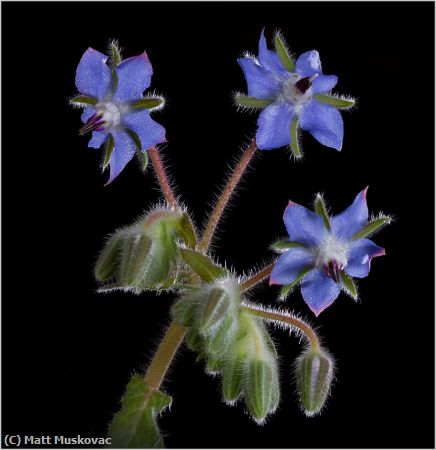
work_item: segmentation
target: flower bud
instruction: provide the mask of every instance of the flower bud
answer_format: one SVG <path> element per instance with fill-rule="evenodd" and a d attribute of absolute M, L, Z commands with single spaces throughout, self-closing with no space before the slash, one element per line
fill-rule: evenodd
<path fill-rule="evenodd" d="M 334 370 L 334 360 L 322 349 L 315 349 L 311 348 L 296 360 L 296 376 L 297 388 L 300 399 L 302 409 L 307 416 L 313 416 L 319 413 L 323 407 L 329 394 Z"/>
<path fill-rule="evenodd" d="M 99 281 L 108 281 L 116 276 L 120 264 L 121 252 L 125 237 L 125 231 L 121 230 L 110 236 L 106 243 L 97 260 L 95 268 L 95 278 Z"/>
<path fill-rule="evenodd" d="M 235 357 L 227 359 L 223 367 L 222 391 L 225 402 L 229 404 L 233 404 L 238 399 L 242 392 L 242 379 L 244 359 L 238 355 Z"/>
<path fill-rule="evenodd" d="M 231 314 L 228 314 L 222 322 L 220 326 L 216 329 L 214 333 L 210 335 L 205 337 L 205 350 L 209 353 L 215 355 L 228 353 L 230 347 L 234 341 L 239 327 L 239 323 L 238 319 Z"/>
<path fill-rule="evenodd" d="M 243 384 L 243 390 L 246 405 L 254 420 L 260 424 L 264 423 L 266 416 L 274 411 L 277 407 L 279 400 L 279 387 L 277 361 L 273 358 L 259 359 L 255 358 L 246 362 L 244 367 Z"/>
<path fill-rule="evenodd" d="M 204 343 L 204 339 L 197 333 L 197 331 L 191 328 L 188 332 L 185 339 L 185 342 L 187 346 L 191 351 L 200 352 L 203 350 Z"/>

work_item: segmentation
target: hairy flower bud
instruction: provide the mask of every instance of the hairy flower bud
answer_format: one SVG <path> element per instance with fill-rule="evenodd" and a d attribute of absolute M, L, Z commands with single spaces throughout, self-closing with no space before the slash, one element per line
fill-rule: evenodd
<path fill-rule="evenodd" d="M 224 401 L 229 404 L 233 404 L 238 399 L 242 392 L 242 379 L 244 359 L 239 355 L 228 359 L 225 363 L 223 368 L 222 390 Z"/>
<path fill-rule="evenodd" d="M 124 241 L 125 236 L 124 229 L 115 233 L 109 237 L 104 247 L 97 260 L 95 268 L 95 278 L 99 281 L 105 282 L 115 277 L 119 268 L 121 256 L 121 251 Z"/>
<path fill-rule="evenodd" d="M 297 388 L 300 399 L 302 409 L 307 416 L 313 416 L 319 413 L 322 409 L 329 394 L 334 371 L 334 362 L 331 356 L 327 352 L 322 349 L 316 349 L 310 348 L 298 358 L 295 365 L 295 369 Z"/>

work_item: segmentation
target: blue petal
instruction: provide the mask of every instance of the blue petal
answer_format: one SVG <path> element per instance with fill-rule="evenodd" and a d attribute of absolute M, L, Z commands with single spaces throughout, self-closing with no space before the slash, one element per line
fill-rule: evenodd
<path fill-rule="evenodd" d="M 320 269 L 314 269 L 305 276 L 302 282 L 301 292 L 305 302 L 314 313 L 317 316 L 325 309 L 333 303 L 340 293 L 340 286 L 336 283 Z"/>
<path fill-rule="evenodd" d="M 295 72 L 299 74 L 303 77 L 310 77 L 316 73 L 320 74 L 322 71 L 321 64 L 318 51 L 313 50 L 304 53 L 300 55 L 296 62 L 295 67 Z"/>
<path fill-rule="evenodd" d="M 247 83 L 248 91 L 248 95 L 252 97 L 264 99 L 273 99 L 277 97 L 281 90 L 282 82 L 279 78 L 269 71 L 257 64 L 253 58 L 245 57 L 237 60 L 244 73 Z"/>
<path fill-rule="evenodd" d="M 366 198 L 368 187 L 358 194 L 351 205 L 339 214 L 331 218 L 331 229 L 336 237 L 343 240 L 349 240 L 356 233 L 362 230 L 368 221 L 368 210 Z"/>
<path fill-rule="evenodd" d="M 325 236 L 327 232 L 321 217 L 313 212 L 302 206 L 290 201 L 284 213 L 284 222 L 291 241 L 295 241 L 308 246 L 314 247 L 318 246 Z"/>
<path fill-rule="evenodd" d="M 152 73 L 152 66 L 145 51 L 143 53 L 137 56 L 129 58 L 123 61 L 118 65 L 116 70 L 118 78 L 117 88 L 113 99 L 117 102 L 123 101 L 138 100 L 142 97 L 143 92 L 150 86 Z"/>
<path fill-rule="evenodd" d="M 90 140 L 88 144 L 88 147 L 95 148 L 97 149 L 101 147 L 102 144 L 106 141 L 108 134 L 104 132 L 94 131 Z"/>
<path fill-rule="evenodd" d="M 82 57 L 76 71 L 76 86 L 80 93 L 86 95 L 96 97 L 101 100 L 103 99 L 111 83 L 111 73 L 109 68 L 106 64 L 107 56 L 91 48 L 88 48 Z"/>
<path fill-rule="evenodd" d="M 165 134 L 165 128 L 156 122 L 150 117 L 150 113 L 146 109 L 138 112 L 127 115 L 123 118 L 123 126 L 135 132 L 138 136 L 141 142 L 141 150 L 144 151 L 155 145 L 166 141 Z"/>
<path fill-rule="evenodd" d="M 283 66 L 276 52 L 270 51 L 267 47 L 267 45 L 263 29 L 261 35 L 259 42 L 258 51 L 259 52 L 258 59 L 260 64 L 269 71 L 276 72 L 282 76 L 285 77 L 289 76 L 289 74 Z"/>
<path fill-rule="evenodd" d="M 347 266 L 345 268 L 345 272 L 354 277 L 363 278 L 369 274 L 371 260 L 372 258 L 385 255 L 385 251 L 384 248 L 378 246 L 369 239 L 358 239 L 360 240 L 353 241 L 350 246 Z"/>
<path fill-rule="evenodd" d="M 302 247 L 296 247 L 287 251 L 279 258 L 272 271 L 269 284 L 287 285 L 295 281 L 298 276 L 305 267 L 313 265 L 313 253 Z"/>
<path fill-rule="evenodd" d="M 136 151 L 136 145 L 132 139 L 126 131 L 122 130 L 116 130 L 111 133 L 114 139 L 114 143 L 115 145 L 110 158 L 110 177 L 106 185 L 110 184 L 119 174 L 123 170 L 126 165 L 133 157 Z"/>
<path fill-rule="evenodd" d="M 327 75 L 319 74 L 312 82 L 312 92 L 316 94 L 319 93 L 323 93 L 327 92 L 331 90 L 336 86 L 338 79 L 336 75 Z"/>
<path fill-rule="evenodd" d="M 311 100 L 308 104 L 306 104 L 299 114 L 299 122 L 302 129 L 310 132 L 315 139 L 322 144 L 340 151 L 342 147 L 343 137 L 343 121 L 341 115 L 337 109 L 330 105 L 319 102 L 315 100 Z"/>
<path fill-rule="evenodd" d="M 86 123 L 92 116 L 95 112 L 95 109 L 92 107 L 85 107 L 85 108 L 81 116 L 81 119 L 83 123 Z"/>
<path fill-rule="evenodd" d="M 293 108 L 287 103 L 282 101 L 270 105 L 263 110 L 258 119 L 258 128 L 256 136 L 257 147 L 261 150 L 270 150 L 290 144 L 291 140 L 291 123 L 294 116 Z"/>

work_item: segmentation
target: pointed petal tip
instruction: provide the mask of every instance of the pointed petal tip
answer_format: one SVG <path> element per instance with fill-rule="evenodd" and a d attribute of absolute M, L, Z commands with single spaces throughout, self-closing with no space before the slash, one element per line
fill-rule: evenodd
<path fill-rule="evenodd" d="M 386 250 L 384 248 L 380 248 L 380 250 L 378 252 L 373 255 L 371 259 L 377 257 L 381 256 L 385 256 L 386 254 Z"/>
<path fill-rule="evenodd" d="M 269 282 L 269 286 L 275 285 L 279 285 L 280 284 L 276 281 L 278 280 L 276 280 L 271 277 L 270 276 Z"/>
<path fill-rule="evenodd" d="M 366 200 L 368 188 L 369 188 L 369 184 L 362 192 L 363 199 Z"/>

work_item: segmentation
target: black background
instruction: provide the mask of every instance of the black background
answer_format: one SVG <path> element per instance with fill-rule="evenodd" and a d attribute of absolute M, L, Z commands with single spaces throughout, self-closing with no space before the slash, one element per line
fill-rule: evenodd
<path fill-rule="evenodd" d="M 175 402 L 160 420 L 168 447 L 433 447 L 434 402 L 433 189 L 434 145 L 434 7 L 433 3 L 121 3 L 3 3 L 3 150 L 2 154 L 3 222 L 3 434 L 102 436 L 132 372 L 144 370 L 168 322 L 171 295 L 96 294 L 92 266 L 107 234 L 130 222 L 161 197 L 151 170 L 144 176 L 133 161 L 109 187 L 103 187 L 107 176 L 100 173 L 101 151 L 86 148 L 88 137 L 79 137 L 80 113 L 68 106 L 67 98 L 75 93 L 74 78 L 77 64 L 88 45 L 103 52 L 109 38 L 118 38 L 127 58 L 146 49 L 154 69 L 152 88 L 167 97 L 167 107 L 153 117 L 166 127 L 169 143 L 163 151 L 179 193 L 200 226 L 232 160 L 255 133 L 256 115 L 241 114 L 232 104 L 230 93 L 247 89 L 236 59 L 245 50 L 256 53 L 260 31 L 264 25 L 269 39 L 279 27 L 296 55 L 314 48 L 320 52 L 325 74 L 338 74 L 337 92 L 358 97 L 358 110 L 344 113 L 345 137 L 341 154 L 318 143 L 306 132 L 303 138 L 305 160 L 294 163 L 285 149 L 259 154 L 234 199 L 215 245 L 217 257 L 240 273 L 270 258 L 268 244 L 286 234 L 281 218 L 288 199 L 309 206 L 316 192 L 322 191 L 337 214 L 368 184 L 369 211 L 391 213 L 397 221 L 373 240 L 385 248 L 388 256 L 374 260 L 370 276 L 359 283 L 361 300 L 358 304 L 343 295 L 316 320 L 297 291 L 286 304 L 319 326 L 326 345 L 338 360 L 337 382 L 324 415 L 309 420 L 300 413 L 292 382 L 291 363 L 301 350 L 296 338 L 274 330 L 281 359 L 282 400 L 279 411 L 261 428 L 243 413 L 243 407 L 230 408 L 221 403 L 218 380 L 206 375 L 189 350 L 181 350 L 164 386 Z M 264 286 L 253 300 L 273 304 L 278 290 Z"/>

